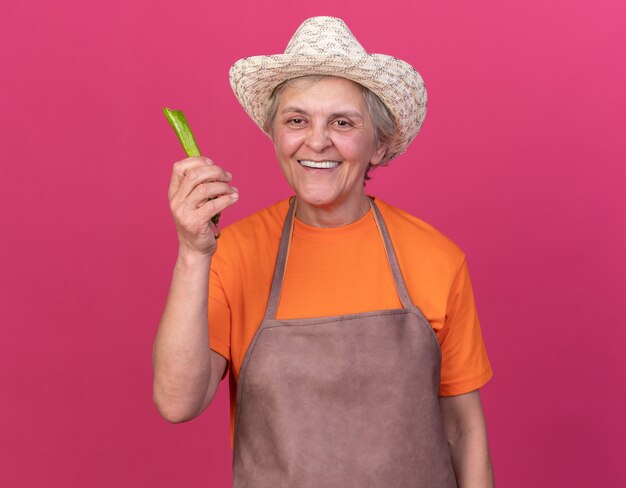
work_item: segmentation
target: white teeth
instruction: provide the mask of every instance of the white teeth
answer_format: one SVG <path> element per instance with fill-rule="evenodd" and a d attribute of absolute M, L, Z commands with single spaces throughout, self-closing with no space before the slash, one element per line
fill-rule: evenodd
<path fill-rule="evenodd" d="M 326 161 L 318 162 L 306 160 L 300 160 L 299 163 L 306 167 L 322 169 L 331 169 L 337 167 L 340 163 L 336 161 Z"/>

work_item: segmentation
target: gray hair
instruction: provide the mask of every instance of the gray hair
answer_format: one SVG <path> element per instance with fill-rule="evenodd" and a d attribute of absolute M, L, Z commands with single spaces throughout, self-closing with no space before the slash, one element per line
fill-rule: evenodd
<path fill-rule="evenodd" d="M 374 127 L 374 135 L 376 140 L 380 143 L 388 145 L 386 151 L 379 165 L 383 166 L 388 164 L 392 145 L 397 133 L 397 125 L 391 113 L 387 107 L 376 94 L 366 87 L 357 83 L 360 89 Z M 273 138 L 273 130 L 278 108 L 280 96 L 284 90 L 296 80 L 306 79 L 312 82 L 316 82 L 329 75 L 308 75 L 287 80 L 278 85 L 273 91 L 268 100 L 264 128 L 265 132 Z M 371 179 L 370 173 L 376 166 L 369 165 L 365 175 L 365 180 Z"/>

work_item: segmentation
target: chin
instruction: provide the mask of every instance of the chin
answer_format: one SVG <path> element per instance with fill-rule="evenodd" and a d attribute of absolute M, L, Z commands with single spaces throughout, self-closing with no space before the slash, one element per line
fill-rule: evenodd
<path fill-rule="evenodd" d="M 319 206 L 327 206 L 338 200 L 338 195 L 330 189 L 329 188 L 319 188 L 297 189 L 295 191 L 299 201 L 310 205 Z"/>
<path fill-rule="evenodd" d="M 304 204 L 314 207 L 326 207 L 331 206 L 335 202 L 334 198 L 325 197 L 321 196 L 301 195 L 297 195 L 298 202 Z"/>

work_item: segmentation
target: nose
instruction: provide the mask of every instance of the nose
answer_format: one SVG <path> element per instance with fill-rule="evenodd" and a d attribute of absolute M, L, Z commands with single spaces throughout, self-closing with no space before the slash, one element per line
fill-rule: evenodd
<path fill-rule="evenodd" d="M 333 144 L 329 135 L 328 127 L 324 124 L 311 124 L 307 131 L 305 142 L 313 151 L 320 153 Z"/>

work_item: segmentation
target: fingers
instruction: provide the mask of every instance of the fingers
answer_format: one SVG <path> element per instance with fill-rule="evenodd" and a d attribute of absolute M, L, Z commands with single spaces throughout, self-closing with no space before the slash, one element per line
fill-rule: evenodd
<path fill-rule="evenodd" d="M 201 183 L 194 187 L 194 188 L 187 198 L 187 202 L 192 206 L 198 208 L 210 200 L 220 196 L 236 193 L 237 189 L 226 183 L 218 182 L 212 182 L 208 183 Z"/>
<path fill-rule="evenodd" d="M 226 183 L 232 179 L 232 175 L 228 172 L 213 163 L 210 159 L 202 157 L 194 157 L 185 159 L 174 164 L 170 186 L 168 195 L 171 202 L 175 199 L 182 200 L 188 197 L 194 191 L 197 186 L 212 182 L 221 182 Z"/>
<path fill-rule="evenodd" d="M 207 201 L 198 209 L 198 214 L 199 218 L 205 221 L 209 220 L 214 216 L 233 204 L 239 199 L 238 193 L 234 192 L 233 193 L 225 194 Z"/>
<path fill-rule="evenodd" d="M 170 186 L 168 193 L 171 211 L 175 221 L 181 245 L 203 253 L 211 253 L 215 251 L 214 229 L 211 220 L 214 216 L 236 202 L 239 197 L 237 189 L 228 184 L 232 179 L 232 175 L 206 157 L 192 157 L 180 161 L 174 164 Z"/>
<path fill-rule="evenodd" d="M 232 180 L 232 175 L 213 163 L 209 158 L 201 157 L 195 157 L 182 160 L 174 164 L 169 191 L 170 200 L 176 194 L 180 194 L 182 198 L 186 198 L 193 190 L 196 185 L 211 181 L 219 181 L 226 182 Z"/>
<path fill-rule="evenodd" d="M 232 193 L 220 196 L 205 202 L 200 208 L 193 208 L 179 209 L 174 215 L 179 233 L 179 238 L 183 241 L 190 243 L 189 247 L 194 248 L 194 247 L 201 248 L 207 243 L 203 242 L 209 235 L 212 239 L 213 232 L 210 221 L 214 216 L 236 202 L 239 197 L 237 193 Z"/>
<path fill-rule="evenodd" d="M 220 196 L 208 201 L 199 208 L 190 209 L 186 212 L 181 212 L 178 216 L 175 214 L 180 245 L 187 249 L 204 254 L 212 255 L 216 249 L 216 238 L 215 233 L 216 229 L 211 220 L 213 216 L 235 203 L 238 199 L 238 193 L 232 193 Z"/>
<path fill-rule="evenodd" d="M 188 170 L 192 168 L 197 167 L 213 165 L 212 161 L 210 159 L 202 157 L 192 157 L 194 158 L 189 158 L 176 162 L 173 166 L 172 175 L 169 192 L 171 197 L 172 194 L 176 193 L 181 185 Z"/>
<path fill-rule="evenodd" d="M 226 184 L 232 180 L 232 175 L 221 168 L 217 166 L 205 166 L 203 167 L 195 167 L 188 170 L 185 175 L 179 187 L 177 194 L 180 198 L 189 198 L 192 193 L 199 187 L 215 186 L 214 192 L 219 188 L 231 188 Z"/>

